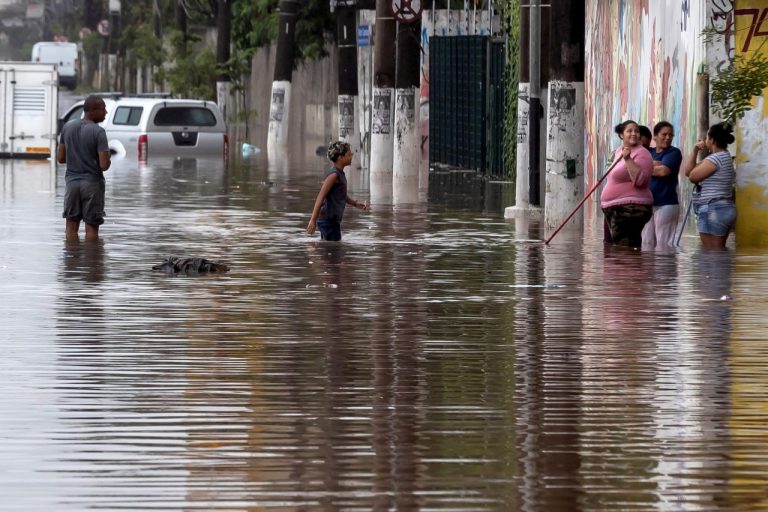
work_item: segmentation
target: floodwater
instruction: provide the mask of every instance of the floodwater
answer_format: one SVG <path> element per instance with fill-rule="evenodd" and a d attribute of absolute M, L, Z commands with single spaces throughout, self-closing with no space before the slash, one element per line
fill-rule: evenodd
<path fill-rule="evenodd" d="M 503 220 L 499 193 L 460 187 L 441 174 L 422 205 L 374 205 L 370 212 L 347 210 L 343 243 L 323 243 L 303 233 L 322 174 L 322 161 L 280 170 L 237 160 L 227 169 L 207 161 L 116 162 L 107 175 L 107 220 L 99 243 L 63 241 L 63 170 L 53 175 L 48 164 L 0 161 L 0 296 L 3 314 L 0 338 L 0 509 L 13 511 L 128 510 L 520 510 L 524 511 L 751 510 L 768 508 L 768 349 L 766 315 L 768 256 L 760 252 L 701 253 L 691 235 L 678 253 L 608 251 L 593 237 L 578 241 L 566 233 L 544 247 L 539 229 Z M 150 269 L 170 255 L 203 257 L 231 265 L 229 274 L 172 277 Z M 352 179 L 351 194 L 365 199 L 364 180 Z"/>

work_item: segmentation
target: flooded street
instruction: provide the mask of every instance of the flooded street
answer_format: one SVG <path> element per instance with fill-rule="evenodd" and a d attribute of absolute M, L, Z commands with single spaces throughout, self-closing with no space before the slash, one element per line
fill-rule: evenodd
<path fill-rule="evenodd" d="M 536 226 L 526 229 L 504 220 L 497 188 L 475 200 L 449 189 L 452 180 L 438 176 L 426 202 L 413 206 L 372 205 L 370 213 L 347 208 L 343 243 L 324 243 L 303 233 L 322 178 L 323 160 L 280 171 L 236 158 L 227 170 L 217 161 L 116 161 L 107 174 L 107 217 L 100 243 L 64 242 L 63 167 L 54 176 L 48 163 L 0 161 L 0 297 L 3 307 L 0 343 L 0 493 L 4 510 L 520 510 L 524 511 L 751 510 L 768 508 L 768 417 L 767 254 L 745 252 L 701 253 L 693 236 L 679 253 L 610 251 L 592 236 L 583 242 L 562 235 L 546 247 Z M 151 269 L 171 255 L 204 257 L 231 266 L 227 274 L 173 277 Z M 350 176 L 350 194 L 367 200 L 364 181 Z"/>

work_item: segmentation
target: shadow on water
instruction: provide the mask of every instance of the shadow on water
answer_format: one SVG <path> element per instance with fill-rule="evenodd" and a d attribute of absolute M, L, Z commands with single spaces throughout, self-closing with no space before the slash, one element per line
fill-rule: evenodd
<path fill-rule="evenodd" d="M 768 435 L 764 398 L 768 394 L 766 324 L 761 297 L 768 295 L 766 255 L 741 251 L 659 253 L 615 250 L 565 235 L 546 247 L 537 226 L 506 222 L 491 201 L 440 201 L 440 197 L 473 196 L 446 184 L 431 191 L 428 205 L 373 205 L 371 212 L 346 211 L 341 243 L 324 243 L 303 233 L 326 163 L 283 169 L 237 160 L 227 169 L 214 160 L 158 160 L 142 165 L 122 159 L 107 174 L 107 218 L 100 243 L 64 242 L 61 215 L 63 173 L 46 192 L 33 175 L 13 171 L 14 185 L 1 204 L 0 295 L 9 315 L 2 326 L 4 358 L 0 360 L 0 490 L 12 509 L 79 510 L 84 508 L 169 509 L 414 510 L 727 510 L 761 508 L 768 483 Z M 231 266 L 227 274 L 173 277 L 150 269 L 169 255 L 208 258 Z M 356 198 L 366 199 L 364 179 L 349 188 Z"/>

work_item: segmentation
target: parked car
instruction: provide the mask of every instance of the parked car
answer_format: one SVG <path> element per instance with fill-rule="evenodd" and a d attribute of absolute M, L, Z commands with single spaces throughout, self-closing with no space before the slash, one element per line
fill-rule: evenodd
<path fill-rule="evenodd" d="M 146 161 L 149 157 L 168 156 L 217 156 L 226 157 L 228 150 L 228 137 L 223 116 L 215 103 L 209 101 L 185 99 L 175 99 L 137 96 L 133 97 L 105 98 L 107 109 L 107 117 L 101 125 L 105 128 L 112 150 L 119 153 L 125 152 L 126 157 Z M 60 124 L 82 117 L 82 101 L 74 104 L 63 116 Z"/>
<path fill-rule="evenodd" d="M 83 108 L 84 100 L 80 100 L 75 103 L 65 112 L 63 116 L 58 119 L 58 126 L 57 133 L 60 133 L 64 124 L 72 120 L 82 118 L 84 112 Z M 114 110 L 114 106 L 117 100 L 120 96 L 120 93 L 96 93 L 104 99 L 106 108 L 108 114 Z M 106 122 L 103 122 L 99 125 L 104 126 Z"/>
<path fill-rule="evenodd" d="M 53 64 L 57 64 L 59 84 L 73 90 L 77 86 L 78 64 L 78 47 L 76 43 L 51 41 L 42 41 L 34 44 L 32 48 L 31 57 L 32 62 Z"/>

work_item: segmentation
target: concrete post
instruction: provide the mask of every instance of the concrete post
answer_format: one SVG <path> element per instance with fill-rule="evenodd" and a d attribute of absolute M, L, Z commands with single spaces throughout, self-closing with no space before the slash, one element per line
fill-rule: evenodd
<path fill-rule="evenodd" d="M 545 226 L 547 230 L 555 229 L 579 203 L 584 195 L 584 54 L 584 3 L 565 0 L 552 0 L 550 16 L 550 42 L 549 46 L 550 78 L 548 85 L 546 169 Z M 583 214 L 576 214 L 565 228 L 570 226 L 583 227 Z"/>
<path fill-rule="evenodd" d="M 389 203 L 392 199 L 393 160 L 393 125 L 392 121 L 395 79 L 395 36 L 396 24 L 392 14 L 390 0 L 377 0 L 376 7 L 375 41 L 374 46 L 374 87 L 373 91 L 371 143 L 370 184 L 371 202 L 376 203 Z"/>
<path fill-rule="evenodd" d="M 218 0 L 216 19 L 217 25 L 217 64 L 221 66 L 230 60 L 231 29 L 231 0 Z M 229 101 L 231 97 L 231 78 L 226 71 L 218 71 L 216 85 L 217 99 L 217 103 L 224 117 L 225 121 L 229 124 L 231 121 L 229 113 Z"/>
<path fill-rule="evenodd" d="M 357 58 L 356 9 L 352 6 L 341 6 L 336 8 L 337 22 L 338 64 L 338 135 L 340 139 L 350 143 L 354 156 L 351 164 L 344 171 L 359 171 L 361 167 L 360 162 L 360 134 L 357 121 L 359 116 L 358 93 L 358 77 Z"/>
<path fill-rule="evenodd" d="M 300 2 L 296 0 L 280 0 L 279 9 L 279 20 L 274 75 L 271 93 L 270 116 L 267 145 L 268 158 L 280 158 L 287 153 L 287 145 L 290 111 L 291 83 L 294 55 L 294 33 L 296 20 L 300 10 Z"/>
<path fill-rule="evenodd" d="M 529 49 L 529 76 L 530 80 L 529 99 L 529 205 L 536 206 L 541 206 L 540 193 L 540 122 L 539 113 L 541 108 L 540 95 L 541 88 L 540 79 L 541 10 L 540 0 L 530 0 Z"/>
<path fill-rule="evenodd" d="M 417 102 L 420 79 L 420 41 L 421 21 L 409 24 L 398 24 L 397 48 L 397 64 L 395 102 L 396 101 L 393 158 L 393 199 L 395 203 L 414 203 L 418 200 L 419 180 L 419 169 L 421 157 Z"/>
<path fill-rule="evenodd" d="M 529 5 L 521 5 L 519 39 L 520 43 L 519 60 L 519 73 L 517 109 L 515 198 L 515 205 L 505 209 L 505 218 L 526 219 L 526 222 L 516 222 L 516 230 L 528 230 L 528 220 L 540 219 L 542 211 L 539 207 L 532 206 L 529 200 L 530 194 L 530 172 L 531 166 L 530 143 L 530 74 L 531 70 L 530 59 L 530 16 L 528 11 Z"/>

